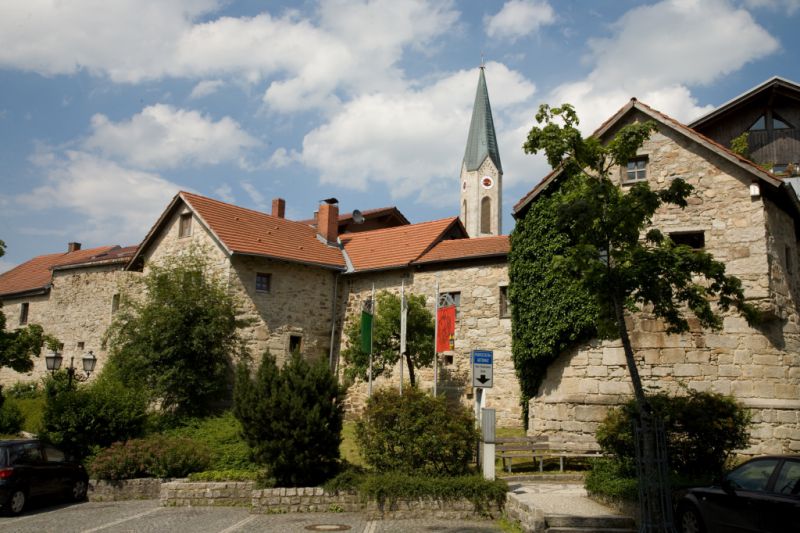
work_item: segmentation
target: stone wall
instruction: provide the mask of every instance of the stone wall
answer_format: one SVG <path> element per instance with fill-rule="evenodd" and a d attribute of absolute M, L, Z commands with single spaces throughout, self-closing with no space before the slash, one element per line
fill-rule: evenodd
<path fill-rule="evenodd" d="M 652 187 L 665 187 L 673 177 L 682 177 L 696 188 L 685 210 L 670 206 L 659 210 L 653 224 L 665 233 L 704 230 L 706 250 L 726 264 L 727 272 L 741 278 L 747 299 L 764 311 L 768 320 L 756 328 L 748 326 L 744 319 L 733 313 L 725 314 L 722 331 L 702 331 L 695 319 L 690 320 L 691 332 L 680 335 L 667 335 L 664 324 L 643 313 L 628 322 L 644 386 L 679 394 L 683 387 L 732 394 L 753 412 L 752 444 L 744 454 L 800 452 L 800 340 L 796 299 L 797 271 L 786 274 L 786 251 L 797 258 L 793 220 L 768 199 L 750 196 L 749 188 L 752 178 L 745 172 L 669 130 L 662 130 L 646 142 L 641 153 L 648 154 L 648 179 Z M 633 394 L 620 342 L 594 342 L 562 355 L 550 366 L 539 393 L 530 404 L 530 433 L 550 435 L 551 440 L 583 442 L 594 440 L 594 432 L 609 408 L 626 400 Z"/>
<path fill-rule="evenodd" d="M 485 407 L 496 409 L 498 427 L 521 427 L 520 393 L 511 358 L 511 319 L 500 315 L 500 288 L 508 284 L 506 261 L 496 261 L 444 263 L 437 268 L 395 270 L 346 276 L 340 306 L 340 321 L 360 320 L 362 302 L 369 298 L 374 282 L 376 294 L 384 290 L 398 294 L 404 281 L 406 293 L 426 295 L 428 309 L 433 313 L 435 308 L 435 287 L 438 280 L 440 293 L 460 292 L 460 306 L 458 310 L 454 350 L 440 354 L 440 371 L 438 391 L 472 406 L 473 398 L 470 353 L 473 349 L 494 350 L 494 387 L 485 391 Z M 349 414 L 356 415 L 362 410 L 367 396 L 367 383 L 358 382 L 349 389 L 347 402 Z M 399 386 L 399 363 L 389 375 L 376 379 L 372 387 Z M 424 390 L 433 390 L 433 369 L 417 370 L 418 385 Z M 342 334 L 342 348 L 346 347 L 346 336 Z M 407 384 L 408 376 L 406 368 L 405 379 Z"/>
<path fill-rule="evenodd" d="M 120 265 L 58 270 L 54 272 L 49 294 L 35 297 L 4 300 L 2 309 L 7 318 L 7 327 L 18 328 L 20 307 L 23 302 L 29 302 L 28 324 L 41 324 L 47 334 L 55 335 L 64 346 L 62 352 L 63 357 L 62 368 L 68 367 L 73 356 L 76 369 L 82 369 L 81 357 L 91 349 L 97 358 L 95 375 L 101 370 L 107 360 L 107 352 L 102 346 L 103 337 L 113 318 L 112 299 L 115 294 L 126 294 L 137 290 L 138 273 L 122 272 Z M 40 357 L 34 359 L 34 368 L 31 373 L 21 374 L 6 368 L 0 369 L 0 385 L 10 385 L 19 381 L 37 381 L 47 373 L 45 362 L 45 349 Z"/>
<path fill-rule="evenodd" d="M 240 506 L 249 507 L 253 499 L 253 492 L 254 482 L 250 481 L 244 482 L 191 482 L 179 480 L 160 484 L 160 491 L 157 495 L 162 506 Z"/>
<path fill-rule="evenodd" d="M 165 480 L 154 478 L 138 478 L 140 479 L 118 480 L 90 480 L 88 494 L 89 501 L 114 501 L 158 499 L 160 495 L 162 484 Z"/>

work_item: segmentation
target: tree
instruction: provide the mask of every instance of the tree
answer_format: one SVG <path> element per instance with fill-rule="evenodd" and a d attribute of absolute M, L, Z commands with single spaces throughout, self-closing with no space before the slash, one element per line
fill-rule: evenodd
<path fill-rule="evenodd" d="M 400 358 L 400 314 L 401 300 L 399 296 L 382 290 L 376 297 L 377 301 L 373 335 L 373 378 L 389 372 Z M 425 305 L 426 300 L 424 295 L 406 295 L 408 309 L 407 324 L 407 332 L 405 361 L 409 374 L 409 380 L 413 388 L 416 384 L 415 370 L 432 365 L 434 354 L 434 323 L 432 315 Z M 345 372 L 350 379 L 357 377 L 368 380 L 369 362 L 369 352 L 362 350 L 360 339 L 360 322 L 353 320 L 347 330 L 348 348 L 341 353 L 348 366 Z"/>
<path fill-rule="evenodd" d="M 268 474 L 274 478 L 279 486 L 314 486 L 335 475 L 338 465 L 343 419 L 343 391 L 324 359 L 308 363 L 298 353 L 294 353 L 283 368 L 279 369 L 273 356 L 266 351 L 255 376 L 251 376 L 249 368 L 243 363 L 239 365 L 234 394 L 234 414 L 241 423 L 243 437 L 248 444 L 256 461 L 267 466 Z"/>
<path fill-rule="evenodd" d="M 657 229 L 650 227 L 654 214 L 662 205 L 671 204 L 684 208 L 693 188 L 682 179 L 675 178 L 666 189 L 653 191 L 646 182 L 636 183 L 625 192 L 609 178 L 612 167 L 627 164 L 657 126 L 651 122 L 638 122 L 623 126 L 607 144 L 594 137 L 584 139 L 578 129 L 578 118 L 572 106 L 566 104 L 559 108 L 541 107 L 535 118 L 540 125 L 532 128 L 523 147 L 526 153 L 544 152 L 549 164 L 561 172 L 559 193 L 553 196 L 551 223 L 556 233 L 563 238 L 561 246 L 553 254 L 549 268 L 566 272 L 591 300 L 596 314 L 595 327 L 600 336 L 621 339 L 643 429 L 644 469 L 652 467 L 655 450 L 651 412 L 643 389 L 625 319 L 626 313 L 637 313 L 645 309 L 666 323 L 668 333 L 682 333 L 690 328 L 685 314 L 691 311 L 702 327 L 719 329 L 722 321 L 718 312 L 736 308 L 752 323 L 757 313 L 745 300 L 740 280 L 725 274 L 725 267 L 706 252 L 675 244 Z M 512 301 L 515 311 L 520 306 L 533 306 L 535 302 L 521 301 L 513 288 L 518 278 L 512 277 Z M 644 508 L 656 501 L 657 495 L 645 492 Z M 645 469 L 643 479 L 655 479 L 656 473 Z M 514 236 L 512 247 L 525 236 Z M 518 261 L 515 272 L 525 269 Z"/>
<path fill-rule="evenodd" d="M 163 409 L 178 416 L 201 415 L 226 395 L 231 378 L 230 361 L 235 355 L 246 356 L 236 329 L 244 322 L 237 320 L 235 301 L 222 280 L 211 271 L 200 250 L 194 249 L 185 255 L 169 258 L 162 264 L 151 265 L 143 280 L 147 294 L 142 302 L 130 300 L 121 308 L 106 335 L 110 356 L 110 368 L 126 385 L 143 387 Z"/>
<path fill-rule="evenodd" d="M 46 344 L 53 349 L 58 347 L 58 340 L 54 337 L 45 334 L 42 327 L 37 324 L 31 324 L 23 328 L 18 328 L 12 331 L 6 331 L 6 317 L 0 309 L 0 368 L 8 367 L 17 372 L 30 372 L 34 365 L 32 356 L 40 356 L 42 346 Z M 6 246 L 4 241 L 0 240 L 0 257 L 4 256 Z M 2 396 L 0 396 L 0 405 L 2 405 Z"/>

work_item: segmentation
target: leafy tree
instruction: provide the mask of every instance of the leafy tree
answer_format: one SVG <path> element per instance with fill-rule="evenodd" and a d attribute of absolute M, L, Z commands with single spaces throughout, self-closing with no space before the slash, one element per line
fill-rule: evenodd
<path fill-rule="evenodd" d="M 657 502 L 670 499 L 664 485 L 648 483 L 660 477 L 654 461 L 656 448 L 651 409 L 645 396 L 625 318 L 626 313 L 636 313 L 645 309 L 666 323 L 668 333 L 681 333 L 690 329 L 685 313 L 690 311 L 704 328 L 720 329 L 721 318 L 711 304 L 712 298 L 721 312 L 736 307 L 751 323 L 755 318 L 755 310 L 746 304 L 740 280 L 725 274 L 725 266 L 706 252 L 675 244 L 657 229 L 650 227 L 655 212 L 663 205 L 671 204 L 684 209 L 693 188 L 682 179 L 675 178 L 666 189 L 652 191 L 646 181 L 637 183 L 624 191 L 610 179 L 611 168 L 628 163 L 657 126 L 652 122 L 637 122 L 624 126 L 606 143 L 594 137 L 584 139 L 578 129 L 578 117 L 571 105 L 566 104 L 559 108 L 541 107 L 535 118 L 540 125 L 532 128 L 523 147 L 526 153 L 544 152 L 549 164 L 560 171 L 560 194 L 553 197 L 551 224 L 564 239 L 558 251 L 552 255 L 549 268 L 568 273 L 589 297 L 596 310 L 595 326 L 599 336 L 621 339 L 634 391 L 639 419 L 642 425 L 644 502 L 645 520 L 659 520 Z M 538 302 L 522 300 L 512 287 L 512 301 L 515 308 L 536 306 Z M 512 274 L 525 270 L 524 260 L 517 256 Z M 525 359 L 525 354 L 515 353 L 515 360 Z M 512 277 L 512 286 L 522 280 Z M 516 330 L 525 325 L 515 324 Z"/>
<path fill-rule="evenodd" d="M 162 264 L 153 264 L 143 280 L 147 292 L 143 302 L 129 301 L 121 308 L 106 335 L 106 342 L 110 345 L 109 354 L 110 371 L 116 373 L 123 382 L 130 386 L 144 386 L 163 409 L 178 416 L 204 414 L 227 393 L 227 386 L 230 381 L 230 357 L 245 354 L 236 329 L 244 322 L 237 320 L 235 302 L 222 280 L 212 272 L 200 250 L 194 249 L 185 255 L 169 258 Z"/>
<path fill-rule="evenodd" d="M 400 358 L 400 318 L 401 298 L 397 295 L 383 291 L 376 295 L 376 313 L 373 326 L 373 378 L 389 372 Z M 409 374 L 409 380 L 413 388 L 416 384 L 415 370 L 432 365 L 434 354 L 434 323 L 432 315 L 425 306 L 426 298 L 422 295 L 406 294 L 408 310 L 407 321 L 407 332 L 405 361 Z M 347 330 L 348 346 L 342 353 L 344 359 L 348 366 L 345 372 L 349 379 L 359 377 L 364 380 L 368 379 L 369 361 L 369 353 L 362 350 L 360 339 L 360 321 L 352 320 Z"/>
<path fill-rule="evenodd" d="M 30 372 L 34 366 L 32 356 L 38 357 L 44 344 L 55 349 L 59 345 L 58 340 L 51 336 L 44 334 L 43 328 L 37 324 L 33 324 L 10 331 L 6 331 L 6 317 L 0 309 L 0 368 L 8 367 L 18 372 Z M 6 246 L 4 241 L 0 240 L 0 257 L 4 256 Z M 0 393 L 0 405 L 2 405 L 2 397 Z"/>
<path fill-rule="evenodd" d="M 332 477 L 337 472 L 343 420 L 343 404 L 344 392 L 324 360 L 308 363 L 297 353 L 293 353 L 283 368 L 279 369 L 273 356 L 266 351 L 255 376 L 251 376 L 249 369 L 245 363 L 239 365 L 234 393 L 234 414 L 241 423 L 243 436 L 250 448 L 254 459 L 267 467 L 268 474 L 274 478 L 279 486 L 314 486 Z"/>

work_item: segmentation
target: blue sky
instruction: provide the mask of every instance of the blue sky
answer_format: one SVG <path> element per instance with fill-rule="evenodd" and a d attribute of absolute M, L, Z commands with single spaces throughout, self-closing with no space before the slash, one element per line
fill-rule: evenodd
<path fill-rule="evenodd" d="M 520 149 L 539 103 L 576 104 L 585 130 L 590 131 L 633 96 L 686 123 L 774 75 L 798 81 L 800 0 L 614 0 L 582 1 L 529 0 L 489 1 L 406 0 L 282 2 L 203 0 L 4 0 L 0 9 L 0 237 L 9 245 L 0 272 L 34 256 L 65 250 L 69 240 L 85 245 L 138 244 L 177 190 L 185 189 L 266 212 L 273 197 L 286 198 L 288 218 L 309 218 L 322 198 L 338 197 L 342 211 L 395 205 L 413 222 L 458 215 L 459 174 L 482 53 L 504 169 L 504 232 L 512 230 L 511 206 L 548 171 L 542 158 L 524 155 Z"/>

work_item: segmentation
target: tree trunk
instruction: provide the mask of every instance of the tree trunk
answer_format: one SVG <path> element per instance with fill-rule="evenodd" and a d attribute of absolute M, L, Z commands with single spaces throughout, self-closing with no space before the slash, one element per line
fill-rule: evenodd
<path fill-rule="evenodd" d="M 408 353 L 404 355 L 407 364 L 409 376 L 409 381 L 412 388 L 416 386 L 415 379 L 415 372 L 414 368 L 410 354 Z"/>
<path fill-rule="evenodd" d="M 647 409 L 647 403 L 637 365 L 625 322 L 624 311 L 622 304 L 617 295 L 612 296 L 618 330 L 625 354 L 626 362 L 632 382 L 639 412 L 647 411 L 649 414 L 649 409 Z"/>

